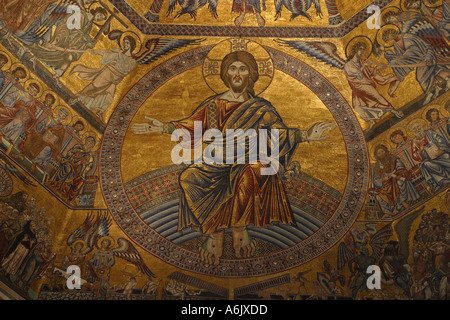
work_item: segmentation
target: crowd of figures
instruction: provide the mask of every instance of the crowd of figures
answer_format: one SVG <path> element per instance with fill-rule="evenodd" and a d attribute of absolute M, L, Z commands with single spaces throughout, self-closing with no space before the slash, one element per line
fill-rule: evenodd
<path fill-rule="evenodd" d="M 53 221 L 51 216 L 47 212 L 46 207 L 36 208 L 36 199 L 30 196 L 25 192 L 18 192 L 7 198 L 0 199 L 0 279 L 14 284 L 25 292 L 28 292 L 34 281 L 42 277 L 48 270 L 55 258 L 56 254 L 53 250 L 53 236 L 52 227 Z"/>
<path fill-rule="evenodd" d="M 0 199 L 0 280 L 19 290 L 24 297 L 36 298 L 38 293 L 44 291 L 61 291 L 74 293 L 79 292 L 88 293 L 92 299 L 105 299 L 107 294 L 110 299 L 130 299 L 130 295 L 139 293 L 140 298 L 147 299 L 155 298 L 160 281 L 153 281 L 154 275 L 145 265 L 132 244 L 122 238 L 118 238 L 119 247 L 114 247 L 114 239 L 108 236 L 101 237 L 96 245 L 92 248 L 82 240 L 77 240 L 65 249 L 54 250 L 53 236 L 54 220 L 45 207 L 40 208 L 36 207 L 36 199 L 21 191 L 7 197 Z M 129 281 L 112 285 L 109 281 L 111 268 L 115 265 L 115 259 L 121 254 L 130 259 L 129 264 L 138 264 L 142 272 L 137 269 L 131 270 Z M 81 271 L 81 290 L 70 290 L 67 285 L 67 268 L 72 265 L 79 266 Z M 139 289 L 136 279 L 137 276 L 147 276 L 147 282 Z M 32 285 L 38 280 L 46 284 L 42 287 Z"/>
<path fill-rule="evenodd" d="M 391 218 L 402 212 L 408 210 L 411 206 L 429 199 L 433 195 L 442 191 L 450 185 L 450 125 L 448 117 L 443 117 L 438 108 L 433 107 L 426 110 L 425 119 L 411 120 L 407 125 L 409 133 L 402 129 L 393 130 L 389 137 L 391 144 L 383 143 L 375 145 L 373 152 L 374 162 L 371 169 L 372 177 L 369 198 L 366 208 L 366 219 L 374 219 Z M 446 102 L 445 111 L 450 112 L 450 103 Z"/>
<path fill-rule="evenodd" d="M 42 183 L 50 187 L 67 202 L 80 206 L 92 206 L 96 189 L 97 179 L 95 174 L 97 153 L 93 150 L 98 139 L 94 133 L 90 132 L 82 119 L 72 115 L 71 111 L 63 105 L 58 104 L 58 97 L 50 91 L 44 91 L 41 84 L 30 77 L 24 66 L 16 63 L 7 70 L 0 70 L 0 124 L 1 148 L 24 167 Z M 0 53 L 0 68 L 11 63 L 6 53 Z"/>
<path fill-rule="evenodd" d="M 0 27 L 3 31 L 3 38 L 11 44 L 14 39 L 19 46 L 17 53 L 21 59 L 26 59 L 31 61 L 35 70 L 37 61 L 39 61 L 52 70 L 54 81 L 60 86 L 60 77 L 64 75 L 70 66 L 79 60 L 84 53 L 88 52 L 102 57 L 102 68 L 90 68 L 80 64 L 76 65 L 70 74 L 77 74 L 82 80 L 94 80 L 89 85 L 78 93 L 71 103 L 82 101 L 88 109 L 100 116 L 113 101 L 116 86 L 134 67 L 136 63 L 131 54 L 137 46 L 135 38 L 130 37 L 128 50 L 115 49 L 109 50 L 93 50 L 100 36 L 110 33 L 110 22 L 115 18 L 121 22 L 119 17 L 100 2 L 67 0 L 63 1 L 43 0 L 36 9 L 33 1 L 12 1 L 7 10 L 0 10 Z M 123 46 L 124 39 L 120 39 Z"/>
<path fill-rule="evenodd" d="M 450 298 L 450 232 L 449 215 L 435 209 L 425 212 L 423 208 L 398 221 L 395 231 L 398 241 L 391 239 L 394 233 L 390 224 L 377 229 L 377 224 L 368 224 L 356 226 L 344 239 L 339 246 L 337 264 L 334 268 L 331 263 L 325 260 L 322 269 L 315 274 L 309 270 L 300 272 L 292 279 L 291 284 L 297 283 L 298 288 L 297 293 L 285 296 L 294 299 L 309 299 L 319 300 L 352 298 L 357 299 L 380 300 L 446 300 Z M 369 290 L 366 284 L 371 273 L 367 273 L 367 268 L 371 265 L 378 265 L 381 272 L 381 288 Z M 410 230 L 414 221 L 420 217 L 420 222 L 414 234 L 412 245 L 409 244 Z"/>
<path fill-rule="evenodd" d="M 28 0 L 22 1 L 12 1 L 12 3 L 23 3 L 23 6 L 13 5 L 6 11 L 0 9 L 0 38 L 4 38 L 22 60 L 30 60 L 35 72 L 38 60 L 51 71 L 55 85 L 61 87 L 60 78 L 64 75 L 89 82 L 86 86 L 76 93 L 70 93 L 71 97 L 68 103 L 72 105 L 79 103 L 106 124 L 104 113 L 113 105 L 117 87 L 135 68 L 139 64 L 147 64 L 171 51 L 184 46 L 198 43 L 199 39 L 164 39 L 156 38 L 148 40 L 144 45 L 141 38 L 135 32 L 111 29 L 111 24 L 114 20 L 123 27 L 128 26 L 114 10 L 109 9 L 103 2 L 87 0 L 83 1 L 69 0 L 60 1 L 48 0 L 43 0 L 40 7 L 36 9 L 29 6 L 34 1 Z M 100 57 L 101 67 L 94 67 L 77 62 L 85 54 Z M 107 49 L 94 49 L 101 36 L 106 36 L 107 42 Z M 79 23 L 74 23 L 74 19 Z"/>
<path fill-rule="evenodd" d="M 430 299 L 438 297 L 445 297 L 449 290 L 450 260 L 450 224 L 449 215 L 436 210 L 432 210 L 424 215 L 414 236 L 413 244 L 414 270 L 414 279 L 413 296 L 417 299 Z"/>
<path fill-rule="evenodd" d="M 168 299 L 173 300 L 210 299 L 214 296 L 205 285 L 191 286 L 174 275 L 162 282 L 147 267 L 131 243 L 123 238 L 115 239 L 108 235 L 109 219 L 105 216 L 90 216 L 67 239 L 67 249 L 54 250 L 52 236 L 53 219 L 45 207 L 37 208 L 36 199 L 23 192 L 19 192 L 0 200 L 0 277 L 3 281 L 22 289 L 23 294 L 39 289 L 32 285 L 37 279 L 43 283 L 39 290 L 39 299 Z M 272 288 L 257 293 L 257 299 L 419 299 L 445 299 L 449 298 L 450 254 L 450 232 L 449 215 L 435 209 L 424 213 L 423 208 L 401 219 L 395 226 L 396 240 L 392 238 L 394 234 L 391 223 L 381 227 L 376 224 L 368 224 L 355 226 L 339 245 L 336 268 L 325 259 L 323 269 L 314 273 L 309 270 L 297 273 L 290 281 L 289 288 Z M 366 283 L 368 278 L 367 267 L 375 264 L 381 268 L 381 290 L 368 290 Z M 77 265 L 81 273 L 81 289 L 72 291 L 67 285 L 68 276 L 67 267 Z M 129 276 L 126 281 L 111 280 L 112 270 Z M 414 229 L 413 242 L 409 243 L 411 228 L 415 220 L 420 220 Z M 117 258 L 126 260 L 125 268 L 117 266 Z"/>
<path fill-rule="evenodd" d="M 368 131 L 383 119 L 388 113 L 400 118 L 404 117 L 404 112 L 411 103 L 411 85 L 403 82 L 409 75 L 413 75 L 423 94 L 419 102 L 425 106 L 450 90 L 450 71 L 448 57 L 450 53 L 448 42 L 450 27 L 450 0 L 438 1 L 432 3 L 420 0 L 401 0 L 400 7 L 394 6 L 387 6 L 380 11 L 377 17 L 379 24 L 375 34 L 369 31 L 368 35 L 358 35 L 346 43 L 345 57 L 340 56 L 334 43 L 326 41 L 317 41 L 311 42 L 277 39 L 275 41 L 294 50 L 312 57 L 328 65 L 343 71 L 352 92 L 351 102 L 354 109 L 361 119 L 369 125 Z M 395 100 L 403 89 L 405 99 L 400 106 Z M 385 87 L 387 94 L 382 91 L 381 87 Z"/>

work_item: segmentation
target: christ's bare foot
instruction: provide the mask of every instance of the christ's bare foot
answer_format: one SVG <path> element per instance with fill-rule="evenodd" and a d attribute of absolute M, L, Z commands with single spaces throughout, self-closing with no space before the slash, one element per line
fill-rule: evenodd
<path fill-rule="evenodd" d="M 245 227 L 241 227 L 237 228 L 233 228 L 232 231 L 233 247 L 235 254 L 237 258 L 246 258 L 250 257 L 254 254 L 256 247 L 256 241 L 251 238 L 248 232 Z"/>
<path fill-rule="evenodd" d="M 208 238 L 199 249 L 201 260 L 211 265 L 217 266 L 220 262 L 220 258 L 222 257 L 223 251 L 223 247 L 224 235 L 222 231 L 217 233 L 209 234 Z"/>

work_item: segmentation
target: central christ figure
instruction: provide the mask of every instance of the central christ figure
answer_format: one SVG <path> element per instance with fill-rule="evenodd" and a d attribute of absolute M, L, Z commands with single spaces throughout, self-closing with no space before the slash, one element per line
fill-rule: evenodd
<path fill-rule="evenodd" d="M 194 228 L 208 237 L 200 249 L 201 259 L 217 266 L 223 253 L 224 231 L 230 228 L 232 232 L 233 248 L 237 258 L 246 258 L 252 256 L 255 251 L 256 241 L 250 238 L 247 227 L 265 227 L 275 222 L 296 225 L 287 198 L 282 180 L 290 167 L 292 157 L 298 144 L 306 141 L 321 140 L 328 138 L 322 134 L 327 130 L 334 128 L 334 124 L 327 122 L 318 122 L 308 130 L 302 130 L 286 127 L 276 110 L 269 101 L 255 95 L 254 86 L 259 77 L 257 61 L 248 51 L 234 51 L 225 56 L 221 63 L 220 76 L 229 90 L 210 97 L 200 104 L 188 118 L 164 123 L 146 116 L 150 123 L 137 123 L 132 126 L 132 130 L 135 134 L 160 133 L 172 134 L 176 129 L 184 129 L 194 135 L 194 123 L 202 122 L 202 132 L 211 129 L 219 129 L 225 137 L 228 129 L 241 130 L 277 129 L 279 136 L 279 171 L 271 175 L 261 175 L 261 168 L 269 166 L 259 161 L 254 163 L 210 164 L 192 164 L 182 172 L 179 179 L 181 194 L 178 229 Z M 246 153 L 250 152 L 246 144 Z"/>

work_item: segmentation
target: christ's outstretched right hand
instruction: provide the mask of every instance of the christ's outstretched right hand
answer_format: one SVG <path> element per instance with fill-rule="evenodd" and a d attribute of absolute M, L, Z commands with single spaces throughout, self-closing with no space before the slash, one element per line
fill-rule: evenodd
<path fill-rule="evenodd" d="M 135 134 L 146 134 L 150 133 L 163 132 L 163 123 L 160 121 L 156 119 L 146 116 L 145 115 L 145 119 L 149 120 L 149 123 L 135 123 L 131 128 L 132 132 Z"/>

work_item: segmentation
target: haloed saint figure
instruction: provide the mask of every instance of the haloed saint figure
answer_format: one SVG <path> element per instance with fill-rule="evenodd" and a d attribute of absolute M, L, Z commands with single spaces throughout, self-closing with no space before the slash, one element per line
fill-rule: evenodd
<path fill-rule="evenodd" d="M 196 108 L 190 116 L 184 119 L 164 123 L 149 117 L 150 123 L 136 123 L 131 127 L 135 134 L 163 133 L 170 134 L 182 128 L 194 136 L 194 124 L 201 122 L 202 132 L 211 129 L 219 130 L 225 137 L 228 130 L 253 130 L 260 136 L 261 129 L 270 130 L 277 129 L 279 149 L 278 155 L 279 165 L 278 171 L 267 175 L 262 174 L 262 169 L 269 166 L 260 161 L 241 163 L 235 154 L 233 162 L 190 164 L 180 175 L 181 196 L 179 210 L 178 229 L 193 228 L 208 236 L 200 249 L 201 259 L 209 263 L 219 264 L 223 253 L 224 231 L 231 228 L 234 253 L 237 258 L 248 258 L 255 252 L 256 241 L 251 238 L 248 232 L 248 227 L 265 227 L 275 222 L 285 224 L 295 224 L 285 191 L 283 181 L 285 174 L 291 167 L 291 160 L 299 143 L 326 139 L 324 132 L 334 127 L 332 123 L 318 122 L 308 130 L 301 130 L 287 127 L 269 101 L 255 95 L 254 85 L 259 79 L 258 66 L 254 56 L 246 51 L 234 51 L 223 57 L 220 68 L 220 77 L 228 88 L 225 92 L 209 97 Z M 245 144 L 245 152 L 248 159 L 249 144 Z"/>

